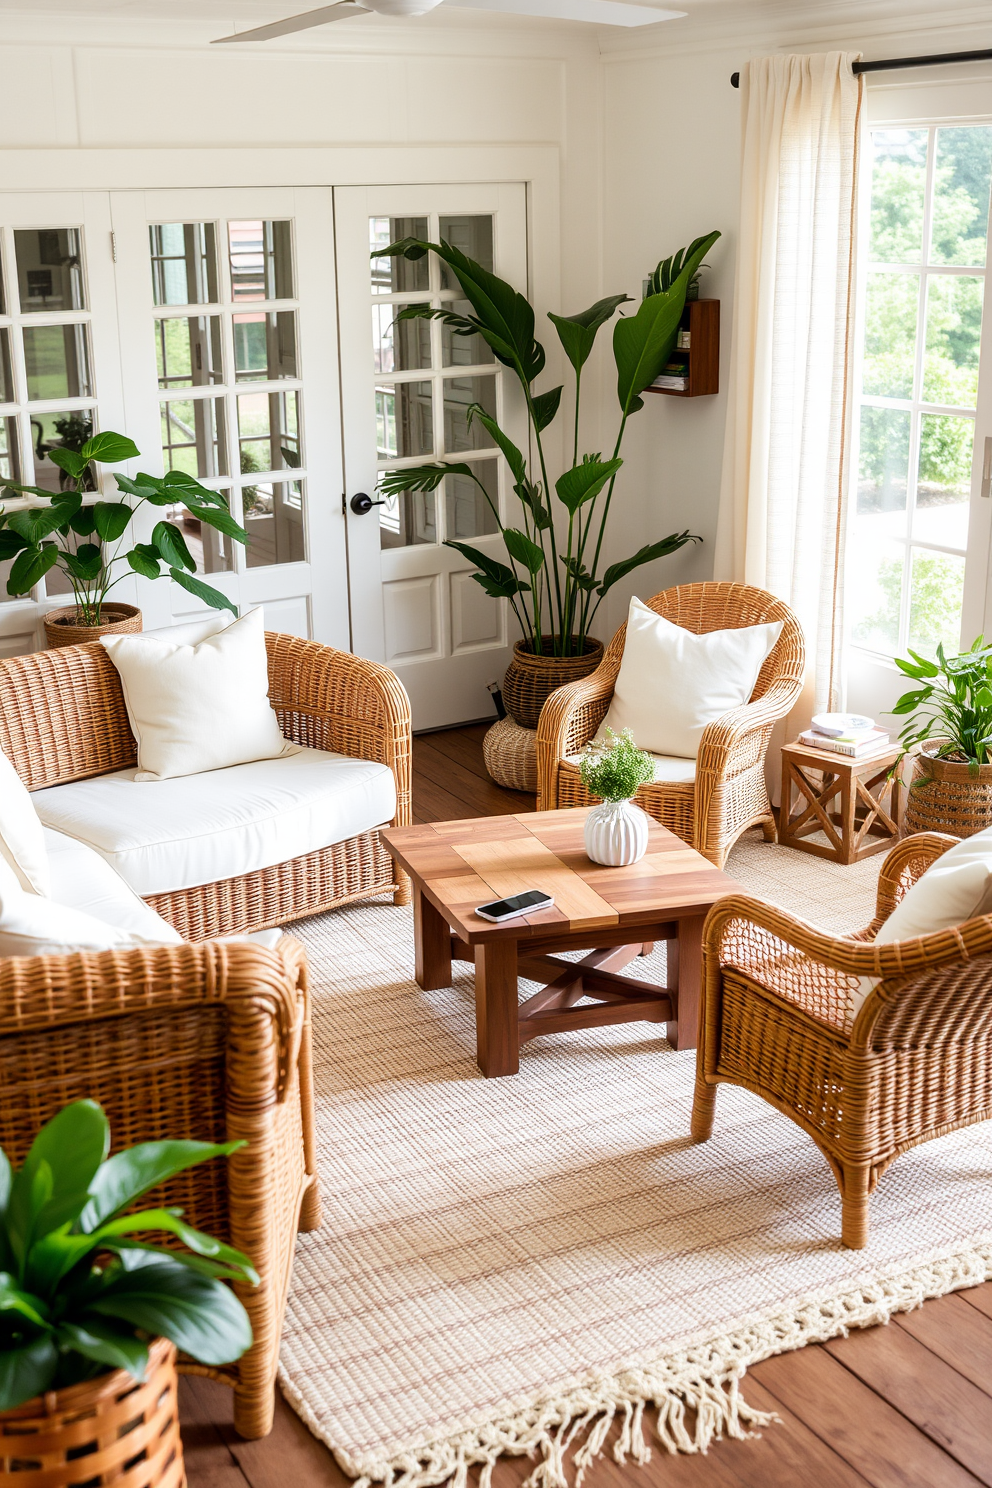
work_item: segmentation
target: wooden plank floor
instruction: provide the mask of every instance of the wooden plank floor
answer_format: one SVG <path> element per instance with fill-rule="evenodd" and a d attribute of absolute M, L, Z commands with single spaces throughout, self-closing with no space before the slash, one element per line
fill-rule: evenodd
<path fill-rule="evenodd" d="M 656 1449 L 649 1466 L 620 1468 L 607 1456 L 587 1473 L 584 1488 L 714 1488 L 904 1488 L 992 1488 L 992 1283 L 930 1302 L 886 1326 L 857 1332 L 849 1338 L 771 1358 L 748 1372 L 743 1393 L 756 1406 L 777 1411 L 783 1422 L 755 1440 L 719 1442 L 705 1456 L 672 1458 Z M 210 1381 L 184 1377 L 179 1388 L 189 1488 L 347 1488 L 348 1482 L 330 1455 L 279 1396 L 273 1433 L 261 1442 L 243 1442 L 233 1431 L 230 1391 Z M 419 822 L 535 809 L 533 797 L 496 788 L 484 770 L 481 747 L 484 725 L 419 737 L 414 744 L 414 815 Z M 534 1467 L 528 1460 L 507 1458 L 497 1465 L 492 1488 L 516 1488 Z"/>

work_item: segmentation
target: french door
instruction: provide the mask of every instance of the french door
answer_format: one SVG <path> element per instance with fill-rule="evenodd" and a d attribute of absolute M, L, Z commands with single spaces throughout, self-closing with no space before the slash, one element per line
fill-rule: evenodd
<path fill-rule="evenodd" d="M 524 185 L 352 187 L 335 190 L 339 313 L 353 645 L 358 653 L 383 660 L 397 672 L 411 696 L 415 729 L 437 728 L 493 715 L 487 682 L 501 680 L 513 642 L 505 602 L 490 599 L 472 578 L 472 564 L 444 542 L 452 537 L 504 558 L 494 514 L 473 480 L 448 475 L 434 492 L 410 493 L 364 510 L 351 506 L 356 494 L 378 499 L 375 485 L 384 470 L 435 462 L 470 463 L 498 509 L 507 512 L 506 470 L 486 430 L 466 418 L 469 405 L 480 403 L 523 448 L 526 426 L 517 390 L 482 338 L 454 336 L 439 321 L 396 321 L 398 311 L 407 304 L 449 305 L 468 311 L 457 284 L 436 258 L 370 260 L 370 251 L 406 236 L 450 242 L 524 291 L 527 285 L 526 198 Z"/>
<path fill-rule="evenodd" d="M 0 475 L 57 490 L 59 471 L 46 456 L 57 444 L 78 444 L 97 428 L 128 433 L 142 453 L 131 471 L 181 469 L 228 496 L 232 512 L 250 535 L 247 548 L 204 528 L 180 504 L 167 515 L 181 525 L 200 574 L 242 607 L 264 604 L 267 626 L 348 648 L 348 630 L 331 199 L 328 188 L 0 194 L 2 301 L 0 320 Z M 54 570 L 26 597 L 6 595 L 6 570 L 0 572 L 0 653 L 13 654 L 38 645 L 41 615 L 72 596 Z M 203 609 L 201 603 L 172 583 L 125 577 L 113 597 L 141 604 L 146 626 L 165 625 Z M 137 513 L 129 538 L 144 540 L 162 512 Z M 117 493 L 112 476 L 98 475 L 88 499 Z"/>

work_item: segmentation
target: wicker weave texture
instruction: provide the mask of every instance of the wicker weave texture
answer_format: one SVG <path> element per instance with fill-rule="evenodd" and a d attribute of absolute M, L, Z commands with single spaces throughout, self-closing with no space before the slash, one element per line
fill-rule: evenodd
<path fill-rule="evenodd" d="M 762 590 L 738 584 L 708 582 L 674 587 L 644 602 L 655 612 L 697 634 L 782 620 L 782 634 L 762 667 L 749 702 L 705 728 L 701 741 L 694 785 L 662 783 L 641 787 L 636 798 L 643 809 L 721 868 L 733 843 L 748 827 L 760 823 L 771 832 L 773 820 L 765 782 L 764 761 L 774 722 L 789 713 L 801 691 L 805 659 L 804 641 L 798 620 L 786 604 Z M 614 636 L 599 667 L 593 674 L 554 693 L 544 706 L 538 726 L 539 810 L 588 805 L 592 801 L 569 757 L 581 752 L 598 731 L 610 706 L 622 657 L 626 624 Z"/>
<path fill-rule="evenodd" d="M 136 763 L 136 744 L 129 725 L 119 676 L 103 647 L 94 643 L 0 660 L 0 745 L 30 790 L 128 768 Z M 397 809 L 392 826 L 411 822 L 411 739 L 409 699 L 394 673 L 376 663 L 289 635 L 266 635 L 271 701 L 285 736 L 298 744 L 388 764 L 396 781 Z M 245 875 L 167 895 L 150 896 L 149 902 L 189 940 L 252 931 L 319 913 L 364 896 L 392 892 L 397 903 L 409 903 L 409 883 L 398 877 L 374 830 L 317 852 Z"/>
<path fill-rule="evenodd" d="M 875 920 L 855 937 L 832 937 L 782 911 L 743 896 L 730 896 L 710 912 L 704 934 L 704 983 L 693 1122 L 694 1139 L 704 1141 L 712 1129 L 715 1089 L 721 1081 L 741 1085 L 764 1097 L 808 1132 L 832 1166 L 841 1192 L 843 1243 L 859 1249 L 868 1236 L 868 1200 L 881 1175 L 900 1153 L 954 1128 L 992 1116 L 992 917 L 981 917 L 949 930 L 903 942 L 874 945 L 877 930 L 922 872 L 958 839 L 938 834 L 922 834 L 903 840 L 887 856 L 880 877 Z M 855 1018 L 852 1001 L 863 977 L 876 983 Z"/>
<path fill-rule="evenodd" d="M 531 730 L 536 728 L 542 707 L 549 695 L 559 687 L 588 675 L 598 667 L 603 655 L 602 642 L 588 637 L 582 656 L 560 657 L 552 654 L 553 636 L 542 636 L 544 654 L 536 655 L 523 640 L 516 642 L 510 664 L 504 676 L 502 693 L 505 705 L 511 717 L 520 727 Z"/>
<path fill-rule="evenodd" d="M 80 612 L 76 606 L 72 606 L 51 610 L 44 616 L 44 626 L 48 648 L 56 648 L 94 642 L 102 635 L 136 633 L 142 630 L 143 621 L 141 611 L 134 606 L 117 603 L 108 603 L 101 607 L 101 613 L 107 619 L 99 626 L 89 626 L 79 623 Z"/>
<path fill-rule="evenodd" d="M 108 1115 L 115 1151 L 141 1141 L 192 1139 L 215 1142 L 243 1138 L 249 1144 L 227 1159 L 198 1165 L 153 1191 L 146 1205 L 179 1205 L 189 1223 L 233 1244 L 251 1257 L 262 1280 L 258 1287 L 236 1286 L 252 1322 L 255 1344 L 236 1364 L 218 1369 L 181 1365 L 225 1381 L 235 1387 L 235 1425 L 244 1436 L 263 1436 L 271 1426 L 278 1347 L 297 1228 L 319 1224 L 313 1140 L 310 1016 L 305 957 L 299 943 L 285 936 L 275 950 L 225 942 L 148 949 L 0 960 L 0 1143 L 15 1163 L 21 1162 L 38 1127 L 71 1100 L 87 1097 L 100 1101 Z"/>
<path fill-rule="evenodd" d="M 992 765 L 973 767 L 964 762 L 937 760 L 923 752 L 912 760 L 913 776 L 908 795 L 905 822 L 906 832 L 945 832 L 963 839 L 992 825 Z"/>
<path fill-rule="evenodd" d="M 520 727 L 512 718 L 504 718 L 493 724 L 483 738 L 483 755 L 487 771 L 496 783 L 505 788 L 536 794 L 538 787 L 536 753 L 536 731 Z"/>
<path fill-rule="evenodd" d="M 139 1384 L 124 1370 L 115 1370 L 94 1380 L 37 1398 L 0 1415 L 0 1488 L 50 1488 L 74 1485 L 99 1485 L 103 1488 L 186 1488 L 179 1428 L 175 1347 L 160 1337 L 151 1345 L 146 1382 Z"/>

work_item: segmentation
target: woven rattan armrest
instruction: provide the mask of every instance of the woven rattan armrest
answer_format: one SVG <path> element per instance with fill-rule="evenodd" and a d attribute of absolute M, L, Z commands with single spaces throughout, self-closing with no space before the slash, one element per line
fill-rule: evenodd
<path fill-rule="evenodd" d="M 623 650 L 611 645 L 598 669 L 588 676 L 558 688 L 545 701 L 539 717 L 536 742 L 539 792 L 538 809 L 554 809 L 557 805 L 557 777 L 561 761 L 582 751 L 598 731 L 609 709 Z"/>
<path fill-rule="evenodd" d="M 785 679 L 775 683 L 760 697 L 728 712 L 704 728 L 697 756 L 699 772 L 708 771 L 723 775 L 732 774 L 752 764 L 751 751 L 740 749 L 751 736 L 760 736 L 757 747 L 760 758 L 760 737 L 763 731 L 790 712 L 801 691 L 801 685 L 797 680 Z"/>
<path fill-rule="evenodd" d="M 885 857 L 878 880 L 875 918 L 862 934 L 865 939 L 873 938 L 880 927 L 926 870 L 961 839 L 946 834 L 935 833 L 919 833 L 903 839 Z"/>

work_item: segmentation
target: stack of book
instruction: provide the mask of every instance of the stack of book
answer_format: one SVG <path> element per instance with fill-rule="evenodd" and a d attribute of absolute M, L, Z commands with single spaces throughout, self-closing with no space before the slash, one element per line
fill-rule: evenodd
<path fill-rule="evenodd" d="M 889 732 L 876 728 L 873 720 L 860 717 L 857 726 L 838 731 L 834 726 L 828 731 L 814 726 L 801 734 L 799 742 L 804 746 L 857 759 L 865 758 L 884 753 L 891 747 Z M 840 715 L 831 715 L 836 719 Z"/>
<path fill-rule="evenodd" d="M 664 368 L 661 375 L 654 380 L 652 386 L 672 390 L 685 391 L 688 386 L 688 362 L 677 360 L 670 360 Z"/>

